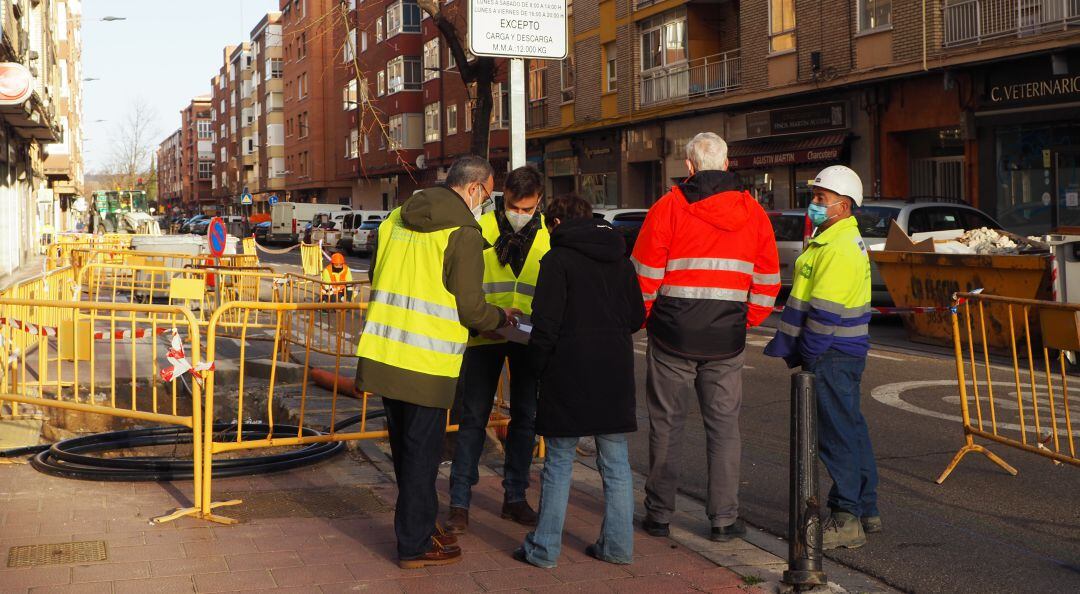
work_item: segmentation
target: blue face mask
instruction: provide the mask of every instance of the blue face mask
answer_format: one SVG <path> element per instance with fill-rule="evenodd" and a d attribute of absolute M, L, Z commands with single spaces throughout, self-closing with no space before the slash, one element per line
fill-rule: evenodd
<path fill-rule="evenodd" d="M 817 228 L 832 218 L 827 215 L 827 209 L 835 204 L 823 205 L 812 203 L 807 208 L 808 215 L 812 224 Z"/>

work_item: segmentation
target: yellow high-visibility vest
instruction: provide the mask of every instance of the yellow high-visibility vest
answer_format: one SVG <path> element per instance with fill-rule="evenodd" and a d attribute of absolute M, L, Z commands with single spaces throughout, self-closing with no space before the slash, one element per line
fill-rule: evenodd
<path fill-rule="evenodd" d="M 377 255 L 370 299 L 363 329 L 357 349 L 357 356 L 388 365 L 421 373 L 458 378 L 469 332 L 459 321 L 456 299 L 443 282 L 445 252 L 451 235 L 459 226 L 427 233 L 413 231 L 404 226 L 399 209 L 394 210 L 379 226 Z"/>
<path fill-rule="evenodd" d="M 510 266 L 500 264 L 494 248 L 489 248 L 484 251 L 485 268 L 483 286 L 486 301 L 499 307 L 514 307 L 522 311 L 525 316 L 530 316 L 532 311 L 532 303 L 540 267 L 540 259 L 551 249 L 549 233 L 541 214 L 541 225 L 534 237 L 520 275 L 516 275 Z M 489 212 L 482 216 L 479 222 L 486 242 L 493 246 L 500 235 L 495 212 Z M 474 337 L 469 340 L 469 346 L 500 343 L 504 341 Z"/>

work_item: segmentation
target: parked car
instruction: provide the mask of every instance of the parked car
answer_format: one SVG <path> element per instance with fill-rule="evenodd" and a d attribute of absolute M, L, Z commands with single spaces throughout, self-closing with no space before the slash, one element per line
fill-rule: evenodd
<path fill-rule="evenodd" d="M 629 256 L 632 252 L 635 243 L 648 211 L 647 209 L 600 209 L 594 211 L 594 217 L 604 219 L 610 223 L 614 228 L 622 233 L 626 242 L 626 255 Z"/>
<path fill-rule="evenodd" d="M 780 211 L 771 211 L 767 213 L 771 221 L 777 245 L 782 289 L 790 289 L 793 279 L 794 262 L 804 249 L 813 229 L 810 223 L 805 210 L 792 209 Z"/>
<path fill-rule="evenodd" d="M 207 218 L 201 219 L 195 222 L 190 225 L 190 232 L 197 235 L 206 235 L 208 231 L 209 224 L 212 219 L 208 217 Z"/>
<path fill-rule="evenodd" d="M 182 234 L 189 233 L 193 233 L 192 226 L 201 221 L 205 220 L 209 220 L 210 217 L 207 215 L 197 215 L 192 217 L 185 220 L 181 225 L 179 231 Z"/>
<path fill-rule="evenodd" d="M 253 226 L 253 234 L 256 241 L 262 243 L 267 243 L 267 237 L 270 229 L 271 223 L 270 221 L 264 221 Z"/>
<path fill-rule="evenodd" d="M 378 228 L 382 221 L 380 220 L 366 220 L 354 232 L 351 244 L 351 251 L 355 254 L 370 254 L 373 250 L 377 241 Z"/>
<path fill-rule="evenodd" d="M 928 239 L 944 239 L 954 237 L 965 231 L 981 228 L 1002 229 L 1001 225 L 987 214 L 962 202 L 939 199 L 911 199 L 906 200 L 870 200 L 855 210 L 860 232 L 869 250 L 882 249 L 893 221 L 916 242 Z M 893 302 L 875 264 L 871 260 L 872 303 L 885 305 Z"/>
<path fill-rule="evenodd" d="M 373 220 L 380 221 L 390 214 L 388 211 L 375 210 L 353 210 L 346 213 L 340 223 L 341 233 L 336 247 L 341 251 L 346 252 L 354 252 L 353 244 L 356 234 L 365 221 Z"/>

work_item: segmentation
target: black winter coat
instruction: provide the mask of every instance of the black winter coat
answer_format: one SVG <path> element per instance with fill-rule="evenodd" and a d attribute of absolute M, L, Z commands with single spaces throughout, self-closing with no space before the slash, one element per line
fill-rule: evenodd
<path fill-rule="evenodd" d="M 540 379 L 536 426 L 537 434 L 554 437 L 571 437 L 636 432 L 633 334 L 644 325 L 644 304 L 633 266 L 625 256 L 625 242 L 621 235 L 604 221 L 596 219 L 574 219 L 557 226 L 551 236 L 552 249 L 542 258 L 533 304 L 530 350 L 534 366 Z"/>

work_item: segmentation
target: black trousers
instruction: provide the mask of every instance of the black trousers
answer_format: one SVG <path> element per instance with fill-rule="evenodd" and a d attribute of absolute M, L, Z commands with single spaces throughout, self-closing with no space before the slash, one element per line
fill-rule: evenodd
<path fill-rule="evenodd" d="M 436 483 L 445 433 L 446 409 L 426 407 L 384 397 L 383 401 L 398 490 L 394 522 L 399 559 L 409 559 L 421 556 L 430 550 L 438 512 Z"/>

